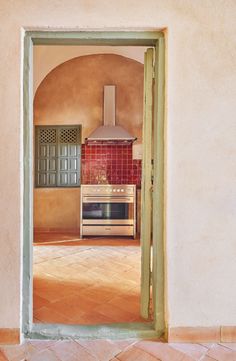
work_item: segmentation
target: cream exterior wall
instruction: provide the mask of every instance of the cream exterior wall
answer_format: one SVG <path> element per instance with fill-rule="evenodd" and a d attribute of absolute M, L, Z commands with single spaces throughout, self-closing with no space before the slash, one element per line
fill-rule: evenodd
<path fill-rule="evenodd" d="M 236 4 L 234 0 L 200 0 L 196 1 L 180 0 L 114 1 L 94 0 L 30 0 L 1 1 L 0 8 L 1 27 L 0 40 L 1 61 L 0 74 L 1 126 L 1 153 L 0 157 L 2 176 L 0 180 L 1 198 L 0 211 L 1 223 L 0 246 L 0 283 L 1 287 L 0 310 L 0 327 L 16 327 L 20 326 L 21 231 L 22 121 L 21 98 L 22 81 L 21 76 L 22 53 L 21 44 L 21 27 L 47 28 L 108 29 L 154 29 L 168 27 L 167 58 L 167 77 L 166 166 L 167 213 L 166 228 L 168 311 L 168 321 L 171 326 L 191 326 L 236 325 L 236 297 L 235 276 L 236 272 L 235 207 L 235 137 L 236 133 L 235 110 L 236 82 L 235 62 Z"/>

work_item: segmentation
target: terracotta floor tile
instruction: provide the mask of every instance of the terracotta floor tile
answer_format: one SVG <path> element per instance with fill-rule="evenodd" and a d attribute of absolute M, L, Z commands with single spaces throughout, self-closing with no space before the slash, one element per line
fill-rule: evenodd
<path fill-rule="evenodd" d="M 180 360 L 183 361 L 195 361 L 195 359 L 188 355 L 184 355 L 184 357 Z M 198 358 L 197 360 L 199 361 L 202 360 Z"/>
<path fill-rule="evenodd" d="M 46 299 L 42 297 L 35 291 L 33 297 L 33 309 L 35 309 L 35 310 L 47 305 L 51 302 Z"/>
<path fill-rule="evenodd" d="M 71 319 L 69 323 L 73 324 L 90 325 L 95 325 L 113 323 L 114 321 L 114 320 L 106 315 L 101 314 L 96 312 L 94 310 L 90 312 L 86 312 L 77 316 L 75 316 Z"/>
<path fill-rule="evenodd" d="M 76 342 L 74 341 L 69 341 L 65 340 L 67 341 L 60 341 L 50 348 L 51 352 L 52 350 L 58 358 L 63 361 L 69 361 L 74 360 L 78 360 L 95 361 L 95 359 L 86 349 Z"/>
<path fill-rule="evenodd" d="M 31 357 L 26 361 L 60 361 L 60 359 L 56 356 L 54 352 L 48 349 L 41 351 L 36 353 Z"/>
<path fill-rule="evenodd" d="M 107 287 L 108 288 L 103 287 L 102 293 L 101 291 L 101 287 L 97 286 L 92 286 L 94 287 L 89 287 L 85 289 L 81 290 L 80 295 L 89 299 L 94 300 L 99 303 L 108 302 L 114 298 L 119 294 L 119 290 L 113 289 L 115 290 L 111 290 L 111 289 Z"/>
<path fill-rule="evenodd" d="M 183 343 L 169 343 L 170 346 L 175 349 L 189 356 L 191 356 L 192 360 L 196 360 L 197 361 L 204 355 L 208 352 L 208 348 L 207 348 L 204 346 L 199 344 Z"/>
<path fill-rule="evenodd" d="M 154 340 L 143 340 L 145 341 L 140 341 L 136 343 L 135 347 L 136 347 L 149 353 L 162 361 L 180 361 L 184 358 L 184 353 L 174 349 L 171 347 L 166 343 L 158 342 Z"/>
<path fill-rule="evenodd" d="M 139 242 L 131 239 L 112 239 L 98 238 L 88 239 L 72 242 L 74 235 L 46 234 L 35 235 L 37 241 L 44 240 L 34 247 L 34 321 L 51 322 L 74 324 L 94 324 L 101 323 L 142 321 L 139 310 L 140 286 L 140 249 Z M 57 243 L 58 239 L 62 243 Z"/>
<path fill-rule="evenodd" d="M 127 296 L 126 298 L 122 297 L 116 297 L 109 301 L 109 305 L 113 305 L 116 307 L 117 307 L 122 310 L 129 312 L 132 314 L 139 315 L 140 311 L 140 303 L 137 301 L 139 300 L 133 301 L 127 294 Z"/>
<path fill-rule="evenodd" d="M 210 349 L 216 344 L 212 343 L 198 343 L 201 345 L 207 348 L 208 349 Z"/>
<path fill-rule="evenodd" d="M 79 317 L 77 316 L 82 316 L 86 313 L 88 313 L 94 309 L 97 305 L 97 303 L 96 303 L 91 300 L 81 297 L 78 295 L 76 296 L 71 296 L 62 300 L 52 303 L 51 306 L 57 313 L 62 314 L 67 318 L 71 320 L 76 319 Z"/>
<path fill-rule="evenodd" d="M 233 351 L 223 346 L 219 345 L 215 345 L 208 351 L 207 356 L 211 357 L 216 360 L 219 361 L 231 361 L 236 360 L 236 351 Z"/>
<path fill-rule="evenodd" d="M 45 273 L 45 270 L 40 270 L 36 272 L 34 269 L 34 280 L 33 282 L 34 288 L 40 289 L 44 288 L 49 287 L 54 283 L 57 282 L 57 278 L 51 275 Z"/>
<path fill-rule="evenodd" d="M 67 287 L 66 284 L 64 288 L 64 282 L 58 282 L 55 284 L 53 284 L 49 287 L 43 289 L 39 289 L 35 288 L 35 295 L 36 297 L 40 295 L 41 299 L 45 299 L 48 301 L 46 302 L 48 305 L 48 302 L 54 302 L 64 298 L 66 298 L 73 295 L 74 294 L 73 291 L 72 287 Z M 37 299 L 35 298 L 34 298 L 36 303 L 37 303 Z"/>
<path fill-rule="evenodd" d="M 202 357 L 200 361 L 216 361 L 216 359 L 214 359 L 208 356 L 204 356 L 203 359 Z M 233 360 L 232 359 L 232 361 L 233 361 Z"/>
<path fill-rule="evenodd" d="M 2 353 L 0 349 L 0 361 L 8 361 L 6 357 L 3 352 Z"/>
<path fill-rule="evenodd" d="M 31 344 L 27 342 L 26 342 L 21 345 L 7 346 L 6 346 L 2 348 L 3 353 L 9 361 L 19 361 L 23 360 L 28 359 L 37 352 L 37 349 Z"/>
<path fill-rule="evenodd" d="M 236 351 L 236 343 L 221 343 L 219 344 L 227 348 L 228 349 L 235 351 Z"/>
<path fill-rule="evenodd" d="M 135 345 L 139 340 L 137 339 L 127 339 L 125 340 L 112 340 L 112 342 L 113 342 L 117 345 L 118 345 L 119 348 L 124 351 L 125 350 L 130 347 Z"/>
<path fill-rule="evenodd" d="M 33 318 L 33 322 L 36 323 L 40 323 L 41 321 L 34 316 Z"/>
<path fill-rule="evenodd" d="M 134 314 L 132 314 L 128 312 L 107 303 L 106 304 L 102 304 L 94 308 L 94 312 L 95 311 L 109 317 L 111 320 L 112 318 L 114 322 L 132 322 L 135 318 Z"/>
<path fill-rule="evenodd" d="M 122 349 L 116 344 L 109 340 L 77 340 L 78 343 L 82 346 L 92 355 L 98 360 L 101 361 L 107 361 L 111 360 L 114 356 L 121 352 Z"/>
<path fill-rule="evenodd" d="M 55 345 L 58 341 L 50 340 L 31 340 L 29 341 L 34 348 L 38 350 L 44 350 Z"/>
<path fill-rule="evenodd" d="M 195 360 L 202 361 L 236 361 L 235 353 L 221 345 L 213 344 L 207 352 L 214 352 L 214 355 L 203 355 L 199 357 L 194 353 L 194 358 L 188 354 L 196 352 L 202 353 L 204 350 L 197 344 L 174 344 L 178 349 L 171 347 L 174 345 L 161 342 L 158 340 L 139 340 L 135 339 L 127 340 L 81 340 L 74 340 L 54 341 L 30 340 L 21 345 L 11 346 L 5 346 L 0 349 L 0 361 L 81 361 L 106 361 L 110 360 L 117 361 L 150 361 L 159 360 L 164 361 L 168 360 L 175 361 L 191 361 Z M 229 346 L 236 349 L 236 343 Z"/>
<path fill-rule="evenodd" d="M 121 361 L 155 361 L 159 360 L 154 356 L 148 353 L 143 350 L 139 349 L 135 347 L 132 347 L 127 350 L 123 352 L 116 356 L 116 360 L 117 359 Z M 174 361 L 174 360 L 175 359 L 171 360 Z"/>
<path fill-rule="evenodd" d="M 65 324 L 69 323 L 70 319 L 63 315 L 64 314 L 59 313 L 52 308 L 44 307 L 43 307 L 39 309 L 35 311 L 34 310 L 34 315 L 40 322 L 45 323 L 60 323 Z"/>

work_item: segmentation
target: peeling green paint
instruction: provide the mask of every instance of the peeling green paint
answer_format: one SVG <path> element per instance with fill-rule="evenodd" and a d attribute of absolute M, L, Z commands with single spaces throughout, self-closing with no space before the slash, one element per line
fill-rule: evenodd
<path fill-rule="evenodd" d="M 153 273 L 153 297 L 154 317 L 155 329 L 162 332 L 165 328 L 165 315 L 164 310 L 165 304 L 164 293 L 165 291 L 164 286 L 164 134 L 165 92 L 165 44 L 164 37 L 157 42 L 156 49 L 155 73 L 158 81 L 155 81 L 154 119 L 154 147 L 153 194 Z"/>

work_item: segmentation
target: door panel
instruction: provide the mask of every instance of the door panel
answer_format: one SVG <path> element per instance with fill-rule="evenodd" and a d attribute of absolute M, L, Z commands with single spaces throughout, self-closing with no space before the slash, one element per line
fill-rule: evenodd
<path fill-rule="evenodd" d="M 161 332 L 165 329 L 164 290 L 164 208 L 164 138 L 165 101 L 165 39 L 161 38 L 157 43 L 156 48 L 156 52 L 155 77 L 159 80 L 155 82 L 154 95 L 154 130 L 153 135 L 154 153 L 154 160 L 153 177 L 154 181 L 153 186 L 153 198 L 155 201 L 153 204 L 153 272 L 153 287 L 152 291 L 153 299 L 154 323 L 156 331 Z"/>
<path fill-rule="evenodd" d="M 151 248 L 152 226 L 152 142 L 153 134 L 152 136 L 153 120 L 153 72 L 154 52 L 154 48 L 150 48 L 145 52 L 144 69 L 144 108 L 143 131 L 143 143 L 145 146 L 143 147 L 142 174 L 141 205 L 141 316 L 147 319 L 149 317 L 150 309 L 150 297 L 151 275 Z"/>
<path fill-rule="evenodd" d="M 68 187 L 72 186 L 75 187 L 80 185 L 80 170 L 81 126 L 36 126 L 35 152 L 36 156 L 35 161 L 35 183 L 37 187 Z"/>

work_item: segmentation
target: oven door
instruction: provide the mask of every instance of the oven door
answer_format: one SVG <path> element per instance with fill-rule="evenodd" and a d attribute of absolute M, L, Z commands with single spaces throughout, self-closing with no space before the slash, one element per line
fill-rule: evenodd
<path fill-rule="evenodd" d="M 82 214 L 83 224 L 109 224 L 111 225 L 133 224 L 134 218 L 134 203 L 133 197 L 94 197 L 84 196 L 83 199 L 82 210 Z"/>

